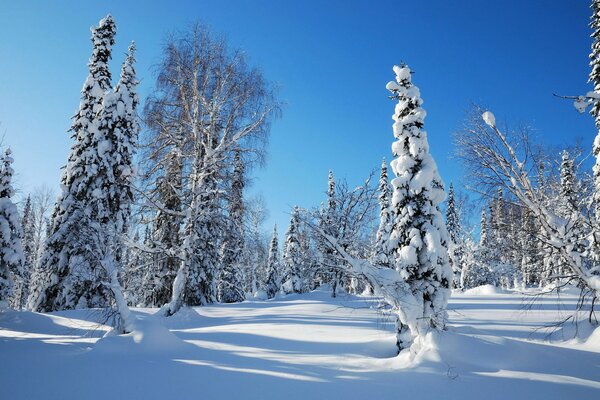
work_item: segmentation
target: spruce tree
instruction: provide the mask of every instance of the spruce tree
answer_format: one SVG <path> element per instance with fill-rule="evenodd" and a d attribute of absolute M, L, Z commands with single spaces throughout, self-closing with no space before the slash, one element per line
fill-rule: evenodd
<path fill-rule="evenodd" d="M 596 96 L 600 96 L 600 0 L 592 0 L 592 13 L 590 26 L 593 31 L 592 36 L 593 40 L 592 45 L 592 50 L 589 56 L 591 71 L 589 76 L 589 80 L 594 86 L 594 92 Z M 600 226 L 600 101 L 595 100 L 589 113 L 594 117 L 597 133 L 593 144 L 592 151 L 595 158 L 595 163 L 593 169 L 594 184 L 593 199 L 595 218 L 595 226 Z M 592 236 L 593 240 L 592 247 L 592 257 L 596 262 L 600 261 L 600 232 L 595 231 L 599 228 L 596 228 Z"/>
<path fill-rule="evenodd" d="M 119 113 L 108 115 L 103 108 L 106 93 L 111 89 L 111 75 L 108 67 L 116 29 L 113 19 L 110 15 L 100 21 L 98 26 L 92 28 L 93 53 L 88 64 L 89 74 L 82 89 L 80 108 L 73 120 L 72 128 L 74 143 L 61 181 L 62 191 L 53 213 L 51 231 L 35 280 L 28 304 L 30 308 L 39 311 L 50 311 L 74 308 L 103 307 L 109 304 L 110 288 L 106 285 L 107 279 L 106 273 L 100 266 L 98 243 L 99 236 L 106 235 L 113 227 L 108 225 L 114 215 L 111 200 L 114 196 L 113 156 L 117 154 L 107 121 L 114 121 Z"/>
<path fill-rule="evenodd" d="M 488 237 L 487 218 L 485 208 L 483 208 L 481 212 L 480 229 L 480 239 L 479 244 L 482 248 L 483 247 L 488 245 Z"/>
<path fill-rule="evenodd" d="M 462 268 L 461 263 L 463 252 L 462 235 L 460 225 L 460 220 L 455 202 L 455 194 L 453 184 L 450 182 L 448 193 L 446 213 L 446 224 L 449 235 L 449 242 L 448 246 L 449 254 L 449 260 L 453 273 L 453 287 L 456 288 L 460 287 L 461 280 L 460 276 Z"/>
<path fill-rule="evenodd" d="M 445 199 L 444 187 L 435 162 L 429 151 L 427 135 L 423 128 L 425 115 L 419 90 L 412 82 L 412 74 L 410 68 L 404 65 L 394 67 L 396 81 L 389 82 L 386 88 L 392 92 L 392 99 L 398 100 L 393 117 L 393 132 L 396 139 L 391 148 L 395 157 L 391 165 L 396 176 L 392 181 L 394 193 L 392 199 L 393 226 L 390 238 L 390 247 L 394 250 L 395 267 L 405 279 L 417 303 L 412 308 L 417 314 L 418 327 L 408 326 L 409 320 L 398 319 L 398 327 L 397 344 L 399 349 L 406 348 L 412 341 L 412 334 L 430 329 L 443 329 L 446 321 L 446 308 L 450 293 L 452 273 L 448 260 L 448 234 L 438 205 Z"/>
<path fill-rule="evenodd" d="M 338 291 L 341 287 L 342 276 L 337 263 L 337 258 L 334 251 L 321 240 L 319 248 L 321 260 L 320 284 L 330 284 L 332 292 L 332 297 L 336 297 Z M 328 177 L 327 204 L 322 210 L 319 217 L 319 226 L 325 233 L 332 237 L 337 238 L 338 234 L 337 221 L 336 185 L 333 171 L 329 170 Z"/>
<path fill-rule="evenodd" d="M 304 262 L 304 257 L 302 253 L 302 246 L 300 234 L 300 209 L 296 206 L 292 209 L 290 224 L 285 234 L 285 240 L 283 254 L 283 267 L 282 290 L 286 293 L 301 293 L 307 290 L 307 284 L 305 281 L 306 272 Z"/>
<path fill-rule="evenodd" d="M 216 166 L 206 167 L 202 181 L 197 188 L 200 193 L 196 195 L 197 211 L 195 218 L 189 221 L 186 231 L 190 246 L 189 250 L 192 254 L 185 290 L 185 303 L 189 306 L 196 306 L 210 304 L 217 302 L 218 294 L 218 279 L 221 273 L 221 248 L 223 228 L 222 217 L 219 206 L 220 196 L 217 181 L 218 177 Z"/>
<path fill-rule="evenodd" d="M 273 298 L 280 288 L 280 281 L 279 272 L 280 264 L 278 242 L 277 228 L 275 224 L 273 231 L 271 241 L 270 241 L 268 257 L 264 276 L 265 280 L 263 284 L 264 291 L 266 292 L 267 298 Z"/>
<path fill-rule="evenodd" d="M 162 167 L 156 183 L 157 202 L 161 205 L 156 211 L 154 218 L 154 232 L 151 233 L 149 224 L 146 228 L 144 244 L 154 250 L 163 249 L 174 249 L 181 245 L 181 216 L 177 215 L 181 212 L 182 169 L 183 167 L 181 159 L 178 155 L 176 150 L 171 149 L 165 158 L 165 162 Z M 171 299 L 173 282 L 179 267 L 179 260 L 171 254 L 165 253 L 147 255 L 149 263 L 143 278 L 143 288 L 142 303 L 148 306 L 159 306 L 165 304 Z"/>
<path fill-rule="evenodd" d="M 570 218 L 573 212 L 578 210 L 577 197 L 578 183 L 575 174 L 574 160 L 570 158 L 569 152 L 563 151 L 561 156 L 560 177 L 560 183 L 558 207 L 558 214 L 564 218 Z"/>
<path fill-rule="evenodd" d="M 12 166 L 13 161 L 10 149 L 7 149 L 0 160 L 1 164 L 0 175 L 0 310 L 7 308 L 10 302 L 13 306 L 20 307 L 20 298 L 18 302 L 11 301 L 11 296 L 13 296 L 13 281 L 23 279 L 23 271 L 24 257 L 21 240 L 22 232 L 18 211 L 16 206 L 12 200 L 13 193 L 12 182 L 13 171 Z"/>
<path fill-rule="evenodd" d="M 24 255 L 23 268 L 23 272 L 21 278 L 16 280 L 12 307 L 16 308 L 21 308 L 25 306 L 28 297 L 31 274 L 34 268 L 37 257 L 36 238 L 36 216 L 34 212 L 30 195 L 27 196 L 23 210 L 23 214 L 21 220 L 21 225 L 23 233 L 22 240 L 22 246 Z"/>
<path fill-rule="evenodd" d="M 134 156 L 137 145 L 138 135 L 140 129 L 137 114 L 137 107 L 139 103 L 137 92 L 138 82 L 135 69 L 135 43 L 132 42 L 128 49 L 127 55 L 122 67 L 119 81 L 115 88 L 113 97 L 105 96 L 103 110 L 105 114 L 112 112 L 112 107 L 116 107 L 111 125 L 107 126 L 108 131 L 107 136 L 113 144 L 114 152 L 111 157 L 107 157 L 107 166 L 110 170 L 112 187 L 109 191 L 109 201 L 111 208 L 111 217 L 114 222 L 116 233 L 122 234 L 127 232 L 127 224 L 130 218 L 132 204 L 134 197 L 132 186 L 134 177 Z"/>
<path fill-rule="evenodd" d="M 235 149 L 233 162 L 234 167 L 229 196 L 229 216 L 226 229 L 226 236 L 223 242 L 222 249 L 222 263 L 223 267 L 219 281 L 218 298 L 220 302 L 230 303 L 243 301 L 245 298 L 241 265 L 244 247 L 244 224 L 245 208 L 244 204 L 245 170 L 244 162 L 242 159 L 240 149 Z"/>
<path fill-rule="evenodd" d="M 390 186 L 388 180 L 387 165 L 384 157 L 382 163 L 378 190 L 379 194 L 378 198 L 380 207 L 380 221 L 371 258 L 371 262 L 374 264 L 389 268 L 393 266 L 389 246 L 389 240 L 392 223 L 392 217 L 390 207 Z"/>

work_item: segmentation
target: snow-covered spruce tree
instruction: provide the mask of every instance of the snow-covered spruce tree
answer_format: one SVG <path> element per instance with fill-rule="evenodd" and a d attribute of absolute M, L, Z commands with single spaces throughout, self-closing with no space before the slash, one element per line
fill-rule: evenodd
<path fill-rule="evenodd" d="M 481 212 L 480 229 L 480 238 L 479 245 L 483 247 L 488 245 L 488 235 L 487 222 L 487 218 L 485 208 L 483 208 Z"/>
<path fill-rule="evenodd" d="M 219 205 L 220 192 L 217 185 L 217 172 L 215 167 L 205 169 L 203 183 L 196 188 L 201 193 L 196 198 L 198 204 L 194 207 L 197 211 L 195 220 L 189 220 L 185 230 L 186 236 L 194 238 L 195 247 L 191 249 L 193 255 L 187 277 L 188 280 L 185 293 L 186 304 L 192 306 L 199 306 L 217 302 L 218 282 L 222 267 L 220 250 L 222 241 L 223 225 Z"/>
<path fill-rule="evenodd" d="M 263 288 L 268 298 L 273 298 L 280 288 L 280 279 L 279 274 L 280 264 L 278 242 L 277 228 L 275 224 L 273 231 L 269 247 L 269 252 L 264 276 L 265 280 L 262 284 Z"/>
<path fill-rule="evenodd" d="M 452 183 L 450 183 L 447 200 L 446 217 L 446 224 L 449 236 L 448 251 L 449 249 L 449 260 L 453 273 L 453 288 L 460 288 L 461 279 L 460 276 L 462 268 L 461 262 L 464 250 L 462 241 L 463 241 L 458 210 L 456 206 L 454 188 Z"/>
<path fill-rule="evenodd" d="M 589 56 L 591 71 L 589 77 L 589 81 L 594 85 L 593 92 L 596 98 L 591 108 L 590 113 L 594 118 L 597 131 L 598 131 L 593 144 L 592 151 L 595 158 L 595 165 L 593 166 L 594 188 L 593 201 L 595 217 L 595 226 L 600 226 L 600 103 L 597 99 L 600 95 L 600 0 L 592 0 L 592 13 L 590 25 L 593 31 L 592 35 L 593 41 L 592 46 L 592 50 Z M 600 262 L 600 233 L 598 228 L 595 228 L 592 237 L 593 241 L 591 250 L 593 261 Z"/>
<path fill-rule="evenodd" d="M 31 275 L 37 258 L 35 233 L 36 227 L 36 217 L 32 204 L 31 195 L 28 195 L 22 212 L 21 225 L 23 234 L 22 239 L 22 245 L 24 257 L 23 262 L 23 271 L 21 277 L 15 280 L 14 294 L 11 300 L 11 308 L 19 309 L 25 306 L 27 300 Z"/>
<path fill-rule="evenodd" d="M 103 113 L 107 131 L 107 137 L 112 143 L 113 155 L 105 154 L 105 162 L 112 185 L 108 190 L 111 218 L 115 226 L 116 233 L 119 235 L 127 232 L 134 196 L 133 191 L 134 168 L 133 159 L 138 140 L 138 136 L 140 128 L 137 113 L 138 100 L 137 89 L 138 82 L 135 69 L 135 45 L 133 41 L 128 48 L 127 55 L 122 67 L 119 81 L 116 86 L 114 92 L 105 95 L 103 106 Z"/>
<path fill-rule="evenodd" d="M 341 289 L 342 278 L 340 270 L 333 250 L 322 241 L 319 242 L 320 264 L 316 277 L 319 285 L 326 284 L 331 285 L 332 297 L 336 297 L 339 289 Z M 329 170 L 328 177 L 327 204 L 323 207 L 319 217 L 319 225 L 322 230 L 329 235 L 336 238 L 338 237 L 338 226 L 336 194 L 336 183 L 333 171 Z"/>
<path fill-rule="evenodd" d="M 492 274 L 489 268 L 490 256 L 490 242 L 488 234 L 488 220 L 485 208 L 483 208 L 481 213 L 480 232 L 480 239 L 478 245 L 469 238 L 465 241 L 465 247 L 462 259 L 463 264 L 461 274 L 461 288 L 467 289 L 487 284 L 494 282 Z"/>
<path fill-rule="evenodd" d="M 241 264 L 244 247 L 244 214 L 245 208 L 244 203 L 245 173 L 245 167 L 242 159 L 240 149 L 235 149 L 233 162 L 234 166 L 233 175 L 229 192 L 229 197 L 228 202 L 229 212 L 225 236 L 221 250 L 222 256 L 222 266 L 223 266 L 219 280 L 218 297 L 219 302 L 231 303 L 243 301 L 245 297 Z"/>
<path fill-rule="evenodd" d="M 145 246 L 157 251 L 150 254 L 146 254 L 143 258 L 148 261 L 142 284 L 142 303 L 147 306 L 160 306 L 167 303 L 172 295 L 172 287 L 179 265 L 179 260 L 171 254 L 167 250 L 176 248 L 181 245 L 181 224 L 182 218 L 180 214 L 182 206 L 181 192 L 182 188 L 182 160 L 178 155 L 176 149 L 171 149 L 165 157 L 164 162 L 159 165 L 160 171 L 156 180 L 156 203 L 161 205 L 155 209 L 154 224 L 154 232 L 150 234 L 150 226 L 146 225 L 146 232 L 144 242 Z"/>
<path fill-rule="evenodd" d="M 403 65 L 394 67 L 396 81 L 389 82 L 386 87 L 392 92 L 392 98 L 398 100 L 393 117 L 394 121 L 393 132 L 396 139 L 392 146 L 392 151 L 395 157 L 391 165 L 396 176 L 392 181 L 393 190 L 392 209 L 394 220 L 390 240 L 390 247 L 394 250 L 395 267 L 406 281 L 416 302 L 406 307 L 399 316 L 397 343 L 399 350 L 411 345 L 414 337 L 425 332 L 429 329 L 443 329 L 447 318 L 446 311 L 452 279 L 452 272 L 448 260 L 448 234 L 438 205 L 445 199 L 444 187 L 435 162 L 430 153 L 426 133 L 423 128 L 426 113 L 422 106 L 419 89 L 413 85 L 410 67 Z"/>
<path fill-rule="evenodd" d="M 562 152 L 560 170 L 560 183 L 557 210 L 556 208 L 557 215 L 572 223 L 571 236 L 571 241 L 578 252 L 582 253 L 586 250 L 584 244 L 585 238 L 585 234 L 583 224 L 578 215 L 581 210 L 579 203 L 578 193 L 580 192 L 580 183 L 577 178 L 575 168 L 575 161 L 566 150 Z M 564 281 L 564 275 L 568 272 L 564 267 L 564 263 L 561 259 L 554 267 L 552 274 L 559 277 L 559 281 Z M 556 253 L 556 258 L 560 260 L 560 256 Z"/>
<path fill-rule="evenodd" d="M 569 152 L 565 150 L 561 154 L 560 177 L 560 183 L 557 213 L 564 218 L 569 218 L 573 212 L 578 210 L 578 201 L 577 196 L 578 184 L 575 172 L 574 160 L 570 158 Z"/>
<path fill-rule="evenodd" d="M 282 263 L 283 276 L 281 280 L 282 284 L 281 288 L 284 293 L 301 293 L 307 290 L 307 284 L 305 281 L 306 274 L 304 262 L 305 260 L 302 251 L 302 246 L 300 234 L 300 210 L 296 205 L 292 210 L 290 224 L 285 234 L 285 238 Z"/>
<path fill-rule="evenodd" d="M 379 195 L 378 197 L 380 209 L 380 221 L 371 258 L 371 263 L 387 267 L 392 267 L 393 263 L 390 252 L 389 245 L 389 240 L 392 223 L 392 217 L 390 209 L 390 186 L 388 181 L 387 164 L 384 157 L 382 164 L 378 189 Z"/>
<path fill-rule="evenodd" d="M 106 174 L 100 174 L 101 169 L 106 171 L 107 167 L 103 155 L 112 151 L 105 131 L 100 130 L 100 115 L 105 94 L 111 87 L 111 75 L 108 67 L 116 28 L 114 21 L 110 15 L 100 21 L 98 26 L 92 28 L 93 53 L 88 64 L 89 74 L 82 88 L 80 108 L 73 119 L 72 128 L 74 143 L 61 179 L 62 192 L 57 201 L 52 217 L 52 226 L 39 267 L 32 282 L 32 289 L 27 307 L 37 311 L 50 311 L 86 307 L 105 307 L 109 298 L 109 290 L 104 283 L 106 279 L 98 260 L 89 255 L 94 251 L 88 251 L 91 244 L 84 236 L 91 230 L 85 225 L 92 221 L 106 221 L 110 213 L 105 187 L 111 185 Z"/>
<path fill-rule="evenodd" d="M 11 199 L 13 194 L 12 181 L 13 172 L 12 167 L 12 158 L 10 149 L 7 149 L 1 159 L 0 182 L 0 310 L 7 308 L 10 302 L 18 307 L 20 302 L 20 296 L 18 302 L 10 301 L 13 294 L 13 281 L 23 279 L 23 271 L 24 257 L 21 240 L 22 233 L 19 213 L 16 206 Z"/>
<path fill-rule="evenodd" d="M 482 258 L 481 247 L 475 244 L 471 238 L 467 238 L 465 241 L 465 251 L 462 258 L 461 285 L 460 287 L 464 289 L 468 289 L 487 284 L 489 279 L 489 270 L 484 262 L 482 262 Z"/>

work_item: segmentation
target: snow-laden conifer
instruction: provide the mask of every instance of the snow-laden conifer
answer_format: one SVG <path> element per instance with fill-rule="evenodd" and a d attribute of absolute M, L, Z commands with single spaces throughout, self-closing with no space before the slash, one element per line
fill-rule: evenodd
<path fill-rule="evenodd" d="M 488 236 L 487 221 L 487 217 L 486 212 L 484 207 L 481 212 L 480 227 L 480 238 L 479 245 L 483 247 L 488 245 Z"/>
<path fill-rule="evenodd" d="M 13 175 L 11 150 L 7 149 L 0 160 L 1 164 L 0 168 L 0 310 L 7 308 L 10 301 L 15 307 L 20 307 L 20 301 L 16 303 L 10 299 L 13 294 L 13 281 L 23 279 L 23 271 L 24 257 L 21 240 L 22 233 L 20 217 L 16 206 L 12 200 L 13 193 L 12 180 Z"/>
<path fill-rule="evenodd" d="M 194 247 L 188 249 L 192 254 L 190 261 L 185 291 L 185 300 L 187 305 L 194 306 L 216 303 L 218 295 L 218 279 L 221 273 L 222 266 L 221 261 L 221 248 L 223 228 L 223 220 L 219 205 L 219 189 L 217 185 L 217 175 L 216 166 L 211 166 L 204 171 L 203 180 L 194 190 L 198 190 L 197 203 L 194 207 L 197 211 L 195 220 L 189 220 L 185 232 L 184 246 L 187 239 L 189 244 L 194 243 Z"/>
<path fill-rule="evenodd" d="M 390 247 L 394 250 L 395 266 L 407 283 L 416 303 L 406 307 L 399 321 L 398 348 L 404 348 L 413 341 L 413 336 L 430 328 L 443 329 L 446 318 L 446 308 L 450 293 L 452 273 L 448 260 L 448 234 L 438 205 L 445 199 L 444 187 L 435 162 L 430 153 L 426 133 L 423 128 L 426 113 L 423 108 L 419 90 L 412 82 L 412 74 L 408 65 L 394 66 L 396 80 L 388 83 L 386 88 L 392 92 L 392 98 L 398 100 L 393 117 L 393 133 L 397 140 L 392 144 L 392 151 L 395 157 L 391 164 L 396 177 L 392 180 L 393 192 L 391 209 L 395 220 L 390 237 Z"/>
<path fill-rule="evenodd" d="M 139 130 L 140 130 L 137 113 L 138 100 L 137 89 L 138 82 L 135 69 L 135 43 L 132 42 L 128 49 L 127 55 L 122 67 L 119 81 L 114 90 L 105 96 L 103 106 L 103 114 L 107 116 L 107 138 L 111 143 L 114 150 L 112 154 L 105 153 L 105 162 L 110 171 L 109 176 L 112 186 L 108 192 L 111 211 L 111 217 L 117 233 L 121 234 L 126 232 L 134 196 L 133 194 L 134 164 L 133 158 L 137 144 Z"/>
<path fill-rule="evenodd" d="M 145 255 L 143 258 L 148 261 L 142 281 L 143 292 L 141 296 L 142 303 L 147 306 L 160 306 L 167 303 L 172 298 L 172 285 L 181 261 L 173 255 L 159 249 L 174 249 L 181 245 L 181 222 L 182 218 L 179 214 L 182 207 L 182 161 L 175 149 L 171 149 L 161 165 L 161 170 L 156 180 L 156 192 L 157 202 L 161 206 L 156 208 L 154 219 L 154 232 L 150 233 L 150 226 L 147 224 L 144 240 L 144 245 L 158 252 Z"/>
<path fill-rule="evenodd" d="M 229 217 L 227 223 L 225 236 L 222 246 L 222 269 L 219 281 L 218 294 L 218 301 L 228 303 L 243 301 L 245 297 L 241 264 L 244 247 L 244 226 L 245 208 L 244 204 L 245 172 L 245 168 L 240 149 L 235 149 L 233 161 L 234 167 L 229 196 Z"/>
<path fill-rule="evenodd" d="M 45 311 L 84 307 L 102 307 L 107 305 L 108 293 L 109 289 L 105 286 L 106 277 L 99 267 L 99 261 L 93 255 L 92 242 L 87 236 L 92 230 L 88 225 L 94 221 L 106 222 L 110 215 L 105 187 L 108 183 L 106 174 L 105 153 L 114 151 L 104 129 L 100 129 L 101 112 L 105 94 L 111 87 L 111 75 L 108 67 L 116 28 L 110 15 L 100 21 L 98 26 L 92 28 L 93 53 L 88 64 L 89 74 L 82 89 L 80 108 L 73 120 L 72 129 L 74 142 L 61 181 L 62 192 L 58 200 L 52 216 L 52 225 L 43 256 L 36 274 L 28 304 L 31 309 Z"/>
<path fill-rule="evenodd" d="M 296 205 L 292 210 L 289 226 L 285 234 L 285 238 L 282 263 L 283 265 L 282 290 L 286 293 L 303 293 L 307 288 L 305 258 L 302 252 L 302 246 L 300 234 L 300 210 Z"/>
<path fill-rule="evenodd" d="M 275 224 L 273 231 L 269 247 L 268 257 L 264 276 L 265 280 L 263 283 L 263 290 L 265 291 L 268 298 L 272 298 L 279 291 L 280 281 L 279 273 L 280 271 L 280 267 L 279 250 L 277 228 Z"/>
<path fill-rule="evenodd" d="M 22 214 L 21 222 L 22 232 L 22 245 L 24 257 L 23 262 L 23 270 L 22 275 L 15 280 L 14 285 L 14 294 L 11 301 L 11 306 L 16 309 L 20 309 L 26 305 L 28 295 L 31 276 L 37 257 L 36 234 L 36 216 L 33 208 L 31 196 L 29 194 L 26 199 Z"/>
<path fill-rule="evenodd" d="M 457 288 L 460 287 L 461 280 L 460 276 L 462 268 L 461 264 L 464 250 L 463 245 L 463 241 L 460 224 L 460 218 L 456 204 L 454 188 L 452 183 L 450 183 L 448 193 L 446 213 L 446 224 L 449 236 L 448 251 L 449 249 L 449 260 L 453 273 L 453 287 Z"/>
<path fill-rule="evenodd" d="M 378 197 L 380 209 L 380 221 L 371 258 L 371 263 L 385 267 L 392 267 L 393 263 L 390 252 L 389 245 L 389 240 L 392 223 L 392 217 L 390 207 L 390 185 L 388 179 L 387 165 L 384 157 L 382 164 L 378 189 L 379 195 Z"/>

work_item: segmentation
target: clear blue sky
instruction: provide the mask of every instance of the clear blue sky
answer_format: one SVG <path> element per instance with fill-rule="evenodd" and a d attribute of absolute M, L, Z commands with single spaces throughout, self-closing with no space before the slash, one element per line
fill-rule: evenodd
<path fill-rule="evenodd" d="M 232 46 L 244 48 L 254 65 L 261 67 L 268 78 L 281 86 L 281 99 L 287 103 L 282 118 L 273 125 L 267 166 L 256 173 L 252 191 L 263 193 L 271 213 L 269 224 L 277 222 L 281 232 L 287 226 L 289 206 L 296 204 L 307 207 L 320 204 L 324 197 L 328 169 L 356 184 L 390 154 L 393 105 L 384 86 L 393 76 L 391 67 L 403 59 L 416 72 L 413 81 L 421 88 L 431 149 L 446 183 L 460 183 L 461 173 L 458 163 L 452 159 L 451 133 L 459 126 L 470 101 L 482 102 L 495 112 L 497 118 L 531 123 L 548 143 L 569 144 L 579 137 L 591 146 L 595 132 L 591 116 L 578 114 L 570 102 L 552 97 L 552 93 L 577 94 L 586 92 L 590 41 L 588 0 L 523 1 L 446 1 L 270 1 L 54 1 L 50 2 L 4 1 L 0 7 L 0 127 L 5 143 L 13 148 L 19 188 L 25 193 L 44 183 L 56 187 L 71 144 L 67 130 L 79 103 L 79 91 L 86 76 L 86 65 L 91 48 L 89 27 L 109 12 L 116 18 L 118 30 L 112 70 L 117 75 L 129 40 L 137 41 L 142 100 L 155 83 L 151 67 L 157 62 L 165 34 L 199 20 L 227 36 Z"/>

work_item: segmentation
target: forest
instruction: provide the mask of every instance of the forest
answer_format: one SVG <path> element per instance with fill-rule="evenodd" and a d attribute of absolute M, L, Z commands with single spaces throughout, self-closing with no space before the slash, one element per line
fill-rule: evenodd
<path fill-rule="evenodd" d="M 446 145 L 429 140 L 420 84 L 429 78 L 402 61 L 392 67 L 386 88 L 393 125 L 388 133 L 392 150 L 354 185 L 331 170 L 323 171 L 322 201 L 309 207 L 290 205 L 288 226 L 264 226 L 269 211 L 262 197 L 248 194 L 254 172 L 266 164 L 272 123 L 285 117 L 286 106 L 275 83 L 247 55 L 204 23 L 194 23 L 165 37 L 148 96 L 139 98 L 136 44 L 132 41 L 118 71 L 110 71 L 117 34 L 116 15 L 107 14 L 91 30 L 91 52 L 76 114 L 71 118 L 71 146 L 55 192 L 47 187 L 16 197 L 12 153 L 5 140 L 0 169 L 0 355 L 0 390 L 10 398 L 165 398 L 232 398 L 327 397 L 338 394 L 348 398 L 412 396 L 429 399 L 446 391 L 448 398 L 503 398 L 501 386 L 508 380 L 517 388 L 511 398 L 592 398 L 600 394 L 600 328 L 597 314 L 600 280 L 600 1 L 592 0 L 589 93 L 555 93 L 556 102 L 596 122 L 595 141 L 572 140 L 561 150 L 544 143 L 529 125 L 503 123 L 486 105 L 473 103 L 452 138 L 453 156 L 462 165 L 462 182 L 448 182 L 429 149 Z M 105 377 L 96 385 L 90 376 Z"/>

